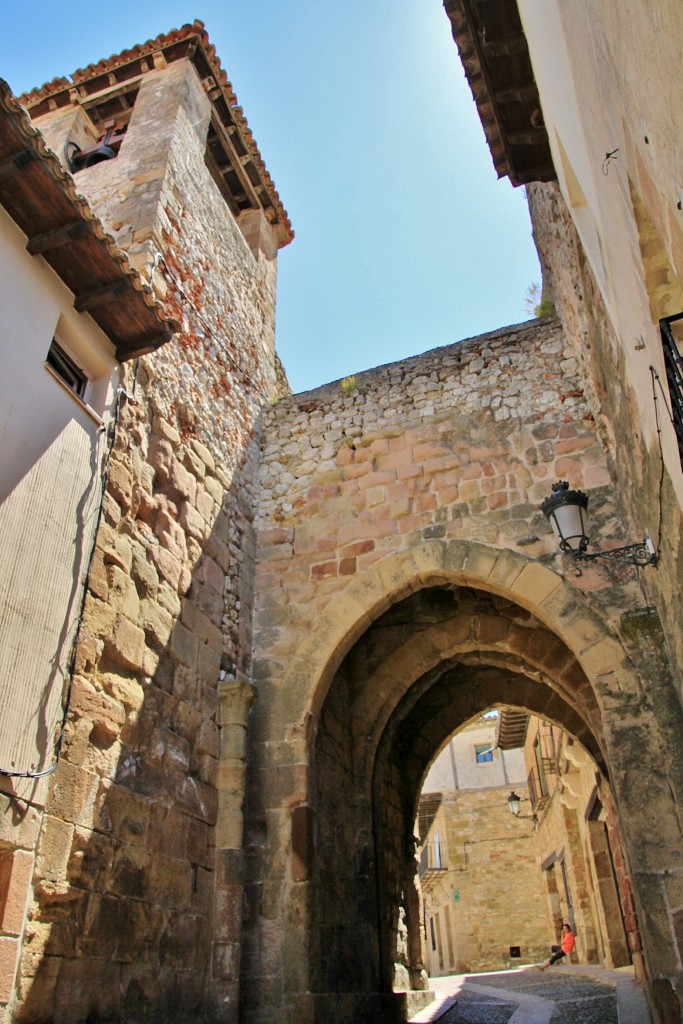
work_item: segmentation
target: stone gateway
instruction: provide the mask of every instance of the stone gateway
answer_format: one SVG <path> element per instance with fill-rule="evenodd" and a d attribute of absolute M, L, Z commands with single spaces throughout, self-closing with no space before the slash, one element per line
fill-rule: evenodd
<path fill-rule="evenodd" d="M 0 691 L 9 709 L 0 725 L 0 1003 L 7 1022 L 218 1021 L 228 1024 L 390 1024 L 406 1020 L 414 993 L 428 989 L 417 806 L 428 768 L 453 734 L 493 707 L 535 715 L 572 739 L 572 761 L 590 781 L 594 866 L 618 849 L 618 889 L 573 877 L 578 907 L 595 923 L 581 955 L 628 958 L 646 987 L 654 1024 L 681 1022 L 683 967 L 681 534 L 683 487 L 680 396 L 683 247 L 680 206 L 680 85 L 650 47 L 634 52 L 636 36 L 683 46 L 683 13 L 678 2 L 635 3 L 627 26 L 616 2 L 588 3 L 447 0 L 445 5 L 499 173 L 528 186 L 534 229 L 555 313 L 292 396 L 274 347 L 276 253 L 294 237 L 289 219 L 204 26 L 197 21 L 16 98 L 0 94 L 0 226 L 17 254 L 5 274 L 1 343 L 3 437 L 17 431 L 8 390 L 17 330 L 35 349 L 29 371 L 53 414 L 30 423 L 30 451 L 1 484 Z M 560 479 L 590 495 L 591 549 L 621 548 L 650 529 L 660 562 L 646 570 L 609 558 L 581 565 L 562 553 L 539 506 Z M 560 906 L 555 870 L 539 863 L 549 905 Z M 603 176 L 606 139 L 621 159 Z M 21 623 L 47 622 L 26 644 Z"/>

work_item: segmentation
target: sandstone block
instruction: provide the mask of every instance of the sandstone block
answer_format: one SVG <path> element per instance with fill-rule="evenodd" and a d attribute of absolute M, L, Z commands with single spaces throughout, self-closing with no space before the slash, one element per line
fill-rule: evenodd
<path fill-rule="evenodd" d="M 134 582 L 127 572 L 122 569 L 117 565 L 110 565 L 108 572 L 109 584 L 108 603 L 111 607 L 132 621 L 136 621 L 139 613 L 139 599 L 136 587 Z"/>
<path fill-rule="evenodd" d="M 158 587 L 158 575 L 155 568 L 148 559 L 145 549 L 140 546 L 136 545 L 133 551 L 131 567 L 131 575 L 136 584 L 139 593 L 141 597 L 154 597 Z"/>
<path fill-rule="evenodd" d="M 92 822 L 96 797 L 99 789 L 100 781 L 98 776 L 73 765 L 62 759 L 58 769 L 52 777 L 46 808 L 49 814 L 63 821 L 89 826 Z"/>
<path fill-rule="evenodd" d="M 160 415 L 154 418 L 153 429 L 155 434 L 169 442 L 172 447 L 177 447 L 180 443 L 181 439 L 177 430 Z"/>
<path fill-rule="evenodd" d="M 0 904 L 0 930 L 8 935 L 19 936 L 24 926 L 24 918 L 29 897 L 34 863 L 32 852 L 21 850 L 15 850 L 11 853 L 5 854 L 0 861 L 0 882 L 4 896 L 4 905 Z"/>
<path fill-rule="evenodd" d="M 19 948 L 17 939 L 6 937 L 0 937 L 0 1002 L 5 1004 L 9 1002 L 12 996 L 14 984 L 15 971 Z"/>
<path fill-rule="evenodd" d="M 208 493 L 219 506 L 222 504 L 225 490 L 221 483 L 218 480 L 211 476 L 206 476 L 203 482 L 203 486 Z"/>
<path fill-rule="evenodd" d="M 145 649 L 145 633 L 124 616 L 117 615 L 112 629 L 105 643 L 105 652 L 113 661 L 126 667 L 134 670 L 142 668 Z"/>
<path fill-rule="evenodd" d="M 169 485 L 179 493 L 184 498 L 194 504 L 196 496 L 197 483 L 195 477 L 175 458 L 171 460 L 169 475 Z"/>
<path fill-rule="evenodd" d="M 72 708 L 75 715 L 88 718 L 93 724 L 93 729 L 97 734 L 97 739 L 101 741 L 108 738 L 110 742 L 117 738 L 125 719 L 125 713 L 122 704 L 105 693 L 95 688 L 91 682 L 81 676 L 75 676 L 72 693 Z"/>
<path fill-rule="evenodd" d="M 181 560 L 164 547 L 154 547 L 150 547 L 150 552 L 153 563 L 161 577 L 169 583 L 177 592 L 183 567 Z"/>
<path fill-rule="evenodd" d="M 113 459 L 110 465 L 109 470 L 107 486 L 114 499 L 117 503 L 124 511 L 129 511 L 132 497 L 133 479 L 131 473 L 118 461 Z"/>
<path fill-rule="evenodd" d="M 12 814 L 8 813 L 10 806 L 10 799 L 0 792 L 0 848 L 10 845 L 30 850 L 35 847 L 42 820 L 42 813 L 36 808 L 26 804 L 20 799 L 15 796 L 14 801 L 20 812 L 19 822 L 15 822 Z"/>
<path fill-rule="evenodd" d="M 183 464 L 196 480 L 202 480 L 206 473 L 206 467 L 204 463 L 192 449 L 185 449 L 183 456 Z"/>
<path fill-rule="evenodd" d="M 197 511 L 201 517 L 205 524 L 211 525 L 216 518 L 217 508 L 217 504 L 214 498 L 205 487 L 198 485 L 196 499 L 196 503 Z"/>
<path fill-rule="evenodd" d="M 215 461 L 213 455 L 207 447 L 198 440 L 193 438 L 190 441 L 191 448 L 199 457 L 210 472 L 213 472 L 215 468 Z"/>
<path fill-rule="evenodd" d="M 140 604 L 140 611 L 139 624 L 143 628 L 147 642 L 153 647 L 165 649 L 174 625 L 174 619 L 166 609 L 153 600 L 145 599 Z"/>

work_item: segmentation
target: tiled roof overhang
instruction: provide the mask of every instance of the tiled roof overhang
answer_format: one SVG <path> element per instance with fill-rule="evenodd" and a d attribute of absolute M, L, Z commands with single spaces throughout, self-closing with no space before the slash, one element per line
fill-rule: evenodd
<path fill-rule="evenodd" d="M 151 291 L 130 266 L 125 255 L 106 232 L 84 198 L 77 193 L 70 175 L 63 170 L 57 158 L 48 148 L 5 82 L 0 78 L 0 203 L 28 238 L 27 249 L 33 255 L 41 255 L 74 294 L 74 305 L 78 312 L 87 312 L 114 344 L 118 360 L 124 361 L 155 350 L 170 339 L 177 327 L 174 321 L 164 316 Z"/>
<path fill-rule="evenodd" d="M 445 9 L 451 23 L 453 36 L 477 107 L 498 176 L 508 176 L 513 185 L 518 186 L 534 181 L 555 181 L 556 176 L 527 44 L 520 19 L 516 0 L 444 0 Z"/>
<path fill-rule="evenodd" d="M 181 59 L 188 59 L 192 61 L 212 103 L 214 111 L 224 130 L 231 137 L 237 136 L 237 170 L 249 191 L 254 189 L 259 198 L 259 204 L 275 229 L 280 249 L 294 238 L 291 223 L 253 137 L 246 118 L 202 22 L 196 21 L 77 71 L 70 78 L 58 78 L 20 97 L 33 118 L 72 103 L 74 99 L 84 101 L 95 92 L 139 77 L 158 66 Z"/>

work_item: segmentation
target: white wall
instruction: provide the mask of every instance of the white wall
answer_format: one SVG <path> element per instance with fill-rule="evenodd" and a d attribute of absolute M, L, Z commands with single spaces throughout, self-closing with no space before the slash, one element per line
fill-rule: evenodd
<path fill-rule="evenodd" d="M 423 785 L 423 792 L 446 792 L 458 789 L 475 789 L 521 785 L 526 782 L 526 772 L 522 750 L 503 751 L 497 748 L 492 750 L 493 760 L 488 763 L 476 763 L 475 745 L 495 746 L 497 721 L 490 722 L 476 723 L 465 728 L 452 737 L 433 762 Z"/>
<path fill-rule="evenodd" d="M 0 768 L 23 771 L 50 766 L 56 727 L 61 719 L 62 692 L 74 621 L 82 593 L 82 575 L 90 548 L 99 498 L 100 463 L 105 441 L 101 419 L 76 398 L 45 366 L 46 355 L 56 331 L 62 345 L 96 382 L 85 397 L 94 403 L 106 420 L 111 412 L 118 372 L 113 347 L 89 316 L 73 311 L 73 296 L 42 258 L 28 256 L 25 237 L 0 207 L 0 501 Z M 13 783 L 0 779 L 0 785 L 40 803 L 44 787 L 31 782 Z"/>

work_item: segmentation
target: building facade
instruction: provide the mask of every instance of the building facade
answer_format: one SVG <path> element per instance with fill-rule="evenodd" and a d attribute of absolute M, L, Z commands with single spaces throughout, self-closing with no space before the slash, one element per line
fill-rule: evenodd
<path fill-rule="evenodd" d="M 546 951 L 548 931 L 543 894 L 539 884 L 534 824 L 529 814 L 517 819 L 508 812 L 508 795 L 513 789 L 525 797 L 527 775 L 522 749 L 503 750 L 497 746 L 497 714 L 473 722 L 452 737 L 431 766 L 420 796 L 418 827 L 421 843 L 419 873 L 423 896 L 427 971 L 431 976 L 496 970 L 540 961 Z"/>
<path fill-rule="evenodd" d="M 407 991 L 427 986 L 414 828 L 421 785 L 434 754 L 458 728 L 497 705 L 541 716 L 582 746 L 610 785 L 612 805 L 599 791 L 577 833 L 594 886 L 607 885 L 598 830 L 618 831 L 623 854 L 614 885 L 629 944 L 637 914 L 643 971 L 655 1024 L 681 1019 L 681 727 L 681 468 L 675 429 L 661 411 L 676 375 L 665 369 L 661 319 L 675 338 L 680 271 L 678 94 L 675 76 L 643 38 L 665 43 L 672 68 L 683 37 L 679 5 L 636 3 L 627 22 L 616 5 L 448 2 L 448 11 L 498 169 L 528 186 L 536 235 L 559 317 L 508 328 L 356 376 L 354 388 L 332 385 L 291 397 L 274 348 L 276 254 L 292 238 L 290 223 L 203 25 L 197 22 L 51 83 L 22 98 L 31 118 L 179 331 L 164 347 L 131 344 L 121 370 L 99 334 L 92 343 L 130 397 L 120 407 L 80 626 L 57 594 L 55 621 L 78 640 L 61 759 L 36 807 L 11 774 L 3 776 L 2 906 L 15 908 L 1 943 L 6 1015 L 16 1021 L 191 1019 L 291 1024 L 405 1020 Z M 589 493 L 593 545 L 622 546 L 648 527 L 660 554 L 656 570 L 605 560 L 581 570 L 560 552 L 539 506 L 557 479 Z M 99 267 L 88 289 L 65 281 L 92 318 L 120 309 L 118 282 Z M 55 199 L 39 252 L 68 253 L 76 218 Z M 21 748 L 29 765 L 52 760 L 45 715 L 37 712 Z M 620 937 L 596 926 L 587 949 L 618 962 Z M 80 464 L 94 448 L 90 414 L 79 409 Z M 25 172 L 22 141 L 4 152 L 1 173 Z M 564 913 L 558 869 L 545 867 Z M 23 671 L 12 683 L 16 707 L 26 687 Z M 577 874 L 570 892 L 590 916 Z M 113 387 L 104 391 L 104 418 L 110 415 Z M 72 527 L 76 491 L 62 518 Z"/>

